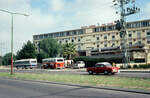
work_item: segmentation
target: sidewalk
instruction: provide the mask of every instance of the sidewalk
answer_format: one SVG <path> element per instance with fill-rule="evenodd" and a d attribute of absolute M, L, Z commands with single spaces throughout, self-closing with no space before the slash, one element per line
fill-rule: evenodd
<path fill-rule="evenodd" d="M 133 70 L 128 69 L 122 70 L 121 68 L 120 73 L 127 73 L 125 72 L 130 73 L 150 73 L 150 69 L 144 69 L 146 70 L 140 69 L 142 70 L 138 69 L 139 70 L 135 69 L 134 70 L 132 69 Z"/>

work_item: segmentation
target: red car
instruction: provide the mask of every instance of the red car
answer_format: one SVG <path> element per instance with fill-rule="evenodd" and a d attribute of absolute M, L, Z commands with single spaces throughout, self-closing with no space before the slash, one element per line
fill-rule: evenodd
<path fill-rule="evenodd" d="M 110 63 L 106 62 L 99 62 L 101 63 L 96 63 L 95 66 L 91 67 L 89 67 L 87 68 L 87 72 L 90 74 L 96 73 L 96 74 L 100 73 L 109 74 L 109 73 L 114 74 L 118 72 L 119 68 L 117 67 L 112 67 L 112 65 Z"/>

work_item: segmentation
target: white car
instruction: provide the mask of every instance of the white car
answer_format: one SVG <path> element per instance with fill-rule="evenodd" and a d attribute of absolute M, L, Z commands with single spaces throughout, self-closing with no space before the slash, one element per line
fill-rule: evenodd
<path fill-rule="evenodd" d="M 84 61 L 78 61 L 74 64 L 73 68 L 84 68 L 85 66 L 85 65 Z"/>

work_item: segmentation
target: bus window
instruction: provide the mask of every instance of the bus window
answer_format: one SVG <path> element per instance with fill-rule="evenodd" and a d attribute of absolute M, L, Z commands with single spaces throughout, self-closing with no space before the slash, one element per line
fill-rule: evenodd
<path fill-rule="evenodd" d="M 38 63 L 35 61 L 31 61 L 31 63 Z"/>
<path fill-rule="evenodd" d="M 64 62 L 64 60 L 62 59 L 57 59 L 57 62 Z"/>

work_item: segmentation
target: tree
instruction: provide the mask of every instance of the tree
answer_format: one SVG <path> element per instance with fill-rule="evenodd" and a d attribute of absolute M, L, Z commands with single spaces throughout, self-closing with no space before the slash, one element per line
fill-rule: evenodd
<path fill-rule="evenodd" d="M 56 57 L 60 54 L 61 50 L 61 46 L 62 45 L 58 44 L 57 40 L 50 38 L 46 39 L 45 39 L 39 42 L 39 45 L 40 51 L 37 57 L 37 58 L 40 63 L 42 59 L 45 58 Z"/>
<path fill-rule="evenodd" d="M 2 64 L 5 65 L 11 65 L 11 53 L 9 53 L 5 54 L 2 58 Z M 13 61 L 14 59 L 15 61 L 16 57 L 13 53 Z"/>
<path fill-rule="evenodd" d="M 27 44 L 24 44 L 21 50 L 17 52 L 17 59 L 25 59 L 32 58 L 36 58 L 37 54 L 36 49 L 33 43 L 30 42 L 32 41 L 28 41 Z"/>
<path fill-rule="evenodd" d="M 71 43 L 66 43 L 68 44 L 64 44 L 62 47 L 62 50 L 63 56 L 67 58 L 67 59 L 71 59 L 73 55 L 75 55 L 76 54 L 75 45 Z"/>
<path fill-rule="evenodd" d="M 44 52 L 41 50 L 37 55 L 37 61 L 40 63 L 42 63 L 42 59 L 47 58 L 48 58 L 48 55 Z"/>

